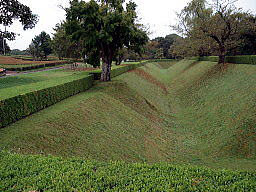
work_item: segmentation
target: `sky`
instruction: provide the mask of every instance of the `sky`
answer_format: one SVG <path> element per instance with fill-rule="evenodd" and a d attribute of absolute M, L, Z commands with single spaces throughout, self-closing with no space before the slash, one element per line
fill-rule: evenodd
<path fill-rule="evenodd" d="M 8 27 L 8 30 L 12 31 L 20 35 L 13 41 L 8 41 L 9 46 L 13 49 L 18 49 L 23 50 L 27 48 L 31 42 L 34 37 L 44 31 L 51 35 L 55 32 L 53 29 L 57 23 L 59 23 L 65 19 L 65 11 L 59 6 L 65 7 L 69 7 L 69 0 L 20 0 L 18 1 L 30 7 L 33 13 L 39 15 L 39 21 L 35 28 L 23 31 L 22 27 L 20 23 L 16 21 L 11 27 Z M 133 0 L 138 6 L 138 15 L 141 20 L 140 22 L 150 27 L 150 31 L 151 33 L 150 38 L 153 38 L 161 36 L 165 36 L 171 33 L 174 33 L 169 25 L 175 25 L 177 21 L 176 12 L 178 12 L 191 0 Z M 249 10 L 256 15 L 256 0 L 238 0 L 235 6 L 243 8 L 243 10 Z M 1 25 L 1 30 L 3 29 Z"/>

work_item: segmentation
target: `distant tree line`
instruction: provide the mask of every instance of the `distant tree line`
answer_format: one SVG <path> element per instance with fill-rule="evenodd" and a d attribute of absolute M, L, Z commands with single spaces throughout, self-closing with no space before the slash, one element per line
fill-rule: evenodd
<path fill-rule="evenodd" d="M 256 17 L 249 12 L 245 12 L 241 9 L 236 8 L 234 4 L 235 1 L 227 0 L 212 0 L 208 1 L 204 0 L 193 0 L 178 13 L 179 23 L 174 28 L 184 37 L 175 42 L 172 48 L 172 53 L 177 56 L 185 57 L 190 56 L 199 56 L 218 55 L 220 64 L 224 63 L 226 55 L 233 55 L 256 54 Z"/>

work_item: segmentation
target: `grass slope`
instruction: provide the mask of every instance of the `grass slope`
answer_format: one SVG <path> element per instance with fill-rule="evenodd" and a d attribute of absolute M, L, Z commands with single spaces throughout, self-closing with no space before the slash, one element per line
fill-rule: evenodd
<path fill-rule="evenodd" d="M 255 114 L 256 94 L 256 67 L 249 65 L 229 65 L 221 72 L 217 70 L 214 62 L 199 62 L 183 60 L 178 62 L 162 63 L 152 63 L 118 77 L 109 83 L 99 83 L 89 91 L 70 98 L 5 128 L 0 131 L 0 148 L 26 154 L 49 154 L 58 156 L 69 157 L 73 156 L 102 161 L 117 160 L 122 160 L 126 162 L 145 162 L 152 163 L 164 161 L 176 164 L 187 164 L 202 165 L 214 168 L 223 168 L 245 170 L 256 170 L 255 136 L 256 118 Z"/>

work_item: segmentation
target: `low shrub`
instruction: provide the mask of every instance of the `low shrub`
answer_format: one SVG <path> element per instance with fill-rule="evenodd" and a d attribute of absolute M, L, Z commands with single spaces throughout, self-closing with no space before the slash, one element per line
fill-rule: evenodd
<path fill-rule="evenodd" d="M 122 74 L 126 72 L 134 69 L 143 65 L 149 61 L 142 61 L 140 62 L 134 62 L 134 63 L 123 66 L 119 66 L 115 68 L 114 67 L 111 71 L 111 78 L 115 77 Z M 94 76 L 94 80 L 100 80 L 101 76 L 101 70 L 97 70 L 90 73 L 91 74 Z"/>
<path fill-rule="evenodd" d="M 6 152 L 0 152 L 0 191 L 80 191 L 178 191 L 182 192 L 203 191 L 234 191 L 238 192 L 247 191 L 255 191 L 256 185 L 256 172 L 245 172 L 222 170 L 213 170 L 208 168 L 182 165 L 173 165 L 166 163 L 151 164 L 141 163 L 111 162 L 101 162 L 79 159 L 68 159 L 57 157 L 47 156 L 49 157 L 27 155 L 27 156 L 16 154 L 10 154 Z"/>
<path fill-rule="evenodd" d="M 65 62 L 55 62 L 51 63 L 39 64 L 22 65 L 17 65 L 13 66 L 9 65 L 4 66 L 5 69 L 11 71 L 26 71 L 36 69 L 48 67 L 51 67 L 60 65 L 67 64 L 67 61 L 63 61 Z"/>
<path fill-rule="evenodd" d="M 243 64 L 247 64 L 256 65 L 256 55 L 245 55 L 243 56 L 226 56 L 225 61 L 225 62 L 230 63 Z M 194 57 L 188 58 L 192 60 L 205 61 L 218 62 L 219 58 L 218 56 L 210 56 L 206 57 Z"/>

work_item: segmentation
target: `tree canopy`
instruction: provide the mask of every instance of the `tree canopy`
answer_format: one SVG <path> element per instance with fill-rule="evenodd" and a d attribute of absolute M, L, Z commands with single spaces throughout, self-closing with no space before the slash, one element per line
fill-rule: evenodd
<path fill-rule="evenodd" d="M 24 30 L 33 28 L 37 22 L 38 18 L 37 15 L 33 14 L 29 7 L 20 3 L 19 1 L 15 0 L 0 0 L 0 24 L 5 26 L 9 26 L 13 24 L 14 20 L 18 20 L 23 26 L 23 28 Z M 4 31 L 0 30 L 0 36 L 8 39 L 9 40 L 14 40 L 16 35 L 15 32 L 8 31 Z"/>
<path fill-rule="evenodd" d="M 216 52 L 219 56 L 219 63 L 224 63 L 226 54 L 231 50 L 236 48 L 241 44 L 242 40 L 242 33 L 254 24 L 249 20 L 252 16 L 249 12 L 244 12 L 240 9 L 236 8 L 233 1 L 227 0 L 213 0 L 209 1 L 203 0 L 192 0 L 178 15 L 179 19 L 179 23 L 176 27 L 176 30 L 184 34 L 191 43 L 190 44 L 191 48 L 199 50 L 201 49 L 202 53 L 208 49 L 216 50 Z M 211 47 L 202 46 L 204 44 Z"/>
<path fill-rule="evenodd" d="M 120 49 L 126 48 L 134 50 L 137 52 L 142 52 L 142 46 L 147 42 L 148 38 L 146 32 L 142 30 L 136 22 L 137 17 L 136 10 L 136 4 L 130 1 L 130 2 L 126 4 L 126 9 L 123 5 L 125 1 L 123 0 L 103 0 L 99 1 L 91 0 L 88 2 L 76 0 L 72 0 L 70 3 L 70 8 L 65 9 L 67 13 L 66 22 L 66 30 L 67 34 L 71 35 L 73 40 L 78 41 L 82 39 L 84 43 L 85 53 L 90 56 L 92 55 L 98 58 L 102 58 L 102 72 L 101 81 L 110 81 L 111 64 L 117 53 Z"/>
<path fill-rule="evenodd" d="M 31 43 L 29 47 L 30 52 L 36 60 L 41 59 L 47 59 L 47 56 L 52 53 L 51 42 L 51 40 L 50 35 L 43 31 L 39 35 L 35 36 Z"/>

